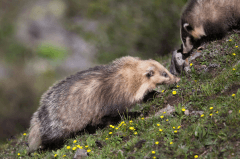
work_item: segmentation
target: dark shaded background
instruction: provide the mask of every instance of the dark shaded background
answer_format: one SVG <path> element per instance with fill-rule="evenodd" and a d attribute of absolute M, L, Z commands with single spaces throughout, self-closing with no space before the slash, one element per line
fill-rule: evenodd
<path fill-rule="evenodd" d="M 41 96 L 53 83 L 62 78 L 77 71 L 83 70 L 98 64 L 107 63 L 118 57 L 128 55 L 135 56 L 139 56 L 143 58 L 158 58 L 169 53 L 180 45 L 179 25 L 179 21 L 182 8 L 186 0 L 96 0 L 1 0 L 0 3 L 0 123 L 1 127 L 0 132 L 0 142 L 4 142 L 8 138 L 16 134 L 27 130 L 31 116 L 39 105 L 39 101 Z"/>

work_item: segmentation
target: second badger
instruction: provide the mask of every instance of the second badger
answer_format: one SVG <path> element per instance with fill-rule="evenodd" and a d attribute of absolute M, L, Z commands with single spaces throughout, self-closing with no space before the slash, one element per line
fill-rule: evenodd
<path fill-rule="evenodd" d="M 75 74 L 57 83 L 52 87 L 42 96 L 38 110 L 34 113 L 31 122 L 30 131 L 28 140 L 29 144 L 29 153 L 37 150 L 39 146 L 49 144 L 69 136 L 70 134 L 84 129 L 88 124 L 95 125 L 99 123 L 102 117 L 109 115 L 113 116 L 117 115 L 134 106 L 137 102 L 141 101 L 146 93 L 152 90 L 159 84 L 172 84 L 177 82 L 181 79 L 174 76 L 158 62 L 153 60 L 141 60 L 138 58 L 127 56 L 116 60 L 108 65 L 98 66 Z"/>

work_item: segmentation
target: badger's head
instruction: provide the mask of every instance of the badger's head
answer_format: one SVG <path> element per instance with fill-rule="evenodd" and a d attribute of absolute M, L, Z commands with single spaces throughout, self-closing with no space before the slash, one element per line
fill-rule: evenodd
<path fill-rule="evenodd" d="M 187 54 L 191 52 L 192 50 L 193 49 L 199 47 L 201 43 L 201 39 L 205 36 L 206 36 L 203 26 L 195 27 L 188 23 L 184 22 L 182 22 L 180 32 L 182 43 L 180 52 L 184 53 L 182 54 Z"/>
<path fill-rule="evenodd" d="M 125 63 L 125 64 L 121 66 L 121 68 L 117 74 L 120 74 L 124 83 L 125 83 L 124 88 L 128 92 L 133 95 L 133 101 L 137 101 L 142 100 L 144 96 L 147 92 L 151 91 L 156 88 L 157 85 L 168 84 L 172 84 L 176 83 L 180 81 L 180 78 L 177 77 L 173 75 L 163 66 L 158 62 L 154 60 L 142 60 L 138 58 L 129 57 L 129 56 L 127 57 L 121 58 L 121 61 Z M 120 60 L 119 60 L 115 62 L 119 63 Z"/>
<path fill-rule="evenodd" d="M 150 84 L 155 87 L 158 85 L 167 84 L 172 84 L 176 83 L 180 81 L 180 78 L 177 77 L 171 74 L 166 68 L 156 61 L 152 60 L 147 60 L 148 65 L 149 64 L 147 69 L 145 73 L 144 74 L 145 77 Z"/>

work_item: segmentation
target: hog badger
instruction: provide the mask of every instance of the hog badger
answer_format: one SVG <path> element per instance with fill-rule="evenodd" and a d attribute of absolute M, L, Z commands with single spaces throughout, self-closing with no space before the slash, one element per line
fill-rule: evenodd
<path fill-rule="evenodd" d="M 130 108 L 143 99 L 144 95 L 155 88 L 158 84 L 172 84 L 178 82 L 180 79 L 174 76 L 158 62 L 153 60 L 141 60 L 138 58 L 127 56 L 128 57 L 123 57 L 114 61 L 108 65 L 97 66 L 68 77 L 52 86 L 42 97 L 40 102 L 40 106 L 37 111 L 33 114 L 30 125 L 30 131 L 28 140 L 29 146 L 29 153 L 35 151 L 40 145 L 43 146 L 67 137 L 72 133 L 83 130 L 88 124 L 97 125 L 103 116 L 114 116 L 119 114 Z"/>
<path fill-rule="evenodd" d="M 180 28 L 182 42 L 181 51 L 184 54 L 190 53 L 192 49 L 199 47 L 203 41 L 209 41 L 223 38 L 228 31 L 235 31 L 239 32 L 240 28 L 240 0 L 190 0 L 183 12 L 181 18 L 181 30 Z"/>

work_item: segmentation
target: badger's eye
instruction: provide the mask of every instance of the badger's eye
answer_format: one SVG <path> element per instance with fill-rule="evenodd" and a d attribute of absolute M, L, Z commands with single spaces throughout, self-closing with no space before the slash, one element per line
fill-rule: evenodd
<path fill-rule="evenodd" d="M 168 76 L 169 75 L 165 72 L 163 72 L 162 75 L 163 76 L 167 78 Z"/>

